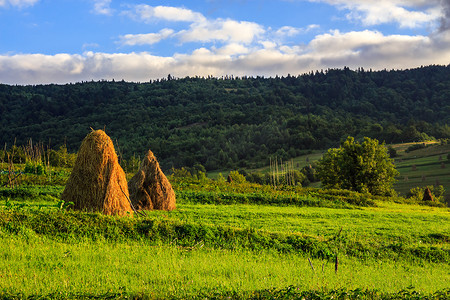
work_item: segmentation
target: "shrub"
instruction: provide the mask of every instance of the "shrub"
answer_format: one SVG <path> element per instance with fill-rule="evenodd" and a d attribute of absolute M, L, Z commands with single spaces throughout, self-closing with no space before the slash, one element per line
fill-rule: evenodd
<path fill-rule="evenodd" d="M 390 158 L 395 158 L 397 155 L 397 151 L 391 146 L 389 146 L 388 149 L 388 151 Z"/>
<path fill-rule="evenodd" d="M 436 187 L 432 185 L 431 186 L 419 187 L 411 188 L 407 196 L 409 200 L 420 202 L 423 200 L 424 192 L 426 188 L 429 188 L 433 197 L 435 201 L 440 202 L 443 200 L 444 194 L 445 191 L 443 186 L 441 184 L 440 186 Z"/>
<path fill-rule="evenodd" d="M 40 161 L 39 163 L 33 162 L 26 162 L 25 168 L 24 169 L 24 173 L 40 175 L 46 174 L 45 167 Z"/>
<path fill-rule="evenodd" d="M 246 180 L 245 176 L 241 174 L 237 171 L 231 171 L 229 174 L 229 175 L 234 183 L 245 183 L 246 181 Z"/>

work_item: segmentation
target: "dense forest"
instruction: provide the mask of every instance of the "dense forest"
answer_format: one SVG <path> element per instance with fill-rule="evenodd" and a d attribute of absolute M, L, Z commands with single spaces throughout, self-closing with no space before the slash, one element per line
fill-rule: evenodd
<path fill-rule="evenodd" d="M 65 143 L 70 151 L 75 152 L 90 129 L 104 129 L 111 136 L 123 158 L 129 159 L 133 156 L 143 156 L 149 148 L 154 152 L 165 169 L 200 164 L 208 170 L 224 168 L 254 167 L 267 163 L 270 156 L 276 156 L 285 160 L 303 153 L 309 149 L 324 149 L 335 146 L 349 135 L 359 138 L 366 136 L 390 143 L 397 142 L 422 141 L 433 138 L 450 138 L 450 66 L 432 66 L 400 71 L 374 71 L 342 69 L 331 69 L 302 75 L 270 78 L 258 77 L 239 77 L 213 78 L 188 77 L 177 79 L 170 77 L 144 83 L 117 81 L 86 82 L 62 85 L 15 86 L 0 84 L 0 141 L 1 145 L 25 144 L 28 138 L 48 144 L 55 148 Z"/>

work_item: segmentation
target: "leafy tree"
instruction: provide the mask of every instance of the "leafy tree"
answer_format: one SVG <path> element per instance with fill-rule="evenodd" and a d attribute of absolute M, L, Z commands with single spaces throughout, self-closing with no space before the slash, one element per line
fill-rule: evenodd
<path fill-rule="evenodd" d="M 246 181 L 246 180 L 245 176 L 239 173 L 239 171 L 231 171 L 229 174 L 234 184 L 235 183 L 245 183 Z"/>
<path fill-rule="evenodd" d="M 299 185 L 301 186 L 306 185 L 304 186 L 308 185 L 304 183 L 308 182 L 309 184 L 309 182 L 306 175 L 300 171 L 298 170 L 294 170 L 293 172 L 292 170 L 293 180 L 294 185 Z"/>
<path fill-rule="evenodd" d="M 207 180 L 207 178 L 206 173 L 202 172 L 203 171 L 198 171 L 197 174 L 194 175 L 194 179 L 195 178 L 200 181 L 203 182 Z"/>
<path fill-rule="evenodd" d="M 397 155 L 397 151 L 391 146 L 389 146 L 388 149 L 389 157 L 391 158 L 395 158 Z"/>
<path fill-rule="evenodd" d="M 333 188 L 346 189 L 365 193 L 367 192 L 376 195 L 393 195 L 392 186 L 398 173 L 391 159 L 384 144 L 379 144 L 378 140 L 365 137 L 362 143 L 355 142 L 354 137 L 348 137 L 346 141 L 338 148 L 329 149 L 319 161 L 317 165 L 318 176 L 322 183 L 326 188 Z"/>
<path fill-rule="evenodd" d="M 301 171 L 305 176 L 306 177 L 304 181 L 302 183 L 303 186 L 308 186 L 310 183 L 317 182 L 317 174 L 315 165 L 310 165 L 302 168 Z"/>
<path fill-rule="evenodd" d="M 185 168 L 183 167 L 179 169 L 172 168 L 171 171 L 171 177 L 174 178 L 190 178 L 192 177 L 191 173 Z"/>
<path fill-rule="evenodd" d="M 251 172 L 253 173 L 249 173 L 245 176 L 247 181 L 253 183 L 262 184 L 262 185 L 266 184 L 270 184 L 270 177 L 268 174 L 264 174 L 260 172 Z"/>
<path fill-rule="evenodd" d="M 35 162 L 27 161 L 25 165 L 24 172 L 25 173 L 32 174 L 41 175 L 46 173 L 45 168 L 45 166 L 41 163 L 43 162 Z"/>
<path fill-rule="evenodd" d="M 226 182 L 226 180 L 222 174 L 223 173 L 219 173 L 216 180 L 219 184 L 220 182 L 221 184 Z"/>
<path fill-rule="evenodd" d="M 122 159 L 124 170 L 128 173 L 135 173 L 139 170 L 140 164 L 141 162 L 139 158 L 134 155 L 127 160 Z"/>
<path fill-rule="evenodd" d="M 206 171 L 205 167 L 201 164 L 197 163 L 198 164 L 195 164 L 191 170 L 191 173 L 194 175 L 196 175 L 200 173 L 201 171 L 204 175 L 206 172 Z"/>
<path fill-rule="evenodd" d="M 50 151 L 49 155 L 50 163 L 53 166 L 66 167 L 73 167 L 74 164 L 77 156 L 75 153 L 69 153 L 67 147 L 63 145 L 59 147 L 59 150 L 48 150 Z"/>

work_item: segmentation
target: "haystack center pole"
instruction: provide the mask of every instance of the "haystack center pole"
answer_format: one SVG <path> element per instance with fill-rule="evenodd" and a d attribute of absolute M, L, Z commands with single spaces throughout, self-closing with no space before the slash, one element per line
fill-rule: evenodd
<path fill-rule="evenodd" d="M 276 172 L 277 176 L 277 185 L 278 185 L 280 181 L 279 180 L 280 172 L 279 174 L 278 167 L 278 158 L 275 158 L 275 163 L 277 166 L 277 174 Z"/>
<path fill-rule="evenodd" d="M 272 160 L 270 156 L 269 159 L 269 172 L 270 184 L 272 184 L 272 174 L 271 176 L 272 170 Z"/>

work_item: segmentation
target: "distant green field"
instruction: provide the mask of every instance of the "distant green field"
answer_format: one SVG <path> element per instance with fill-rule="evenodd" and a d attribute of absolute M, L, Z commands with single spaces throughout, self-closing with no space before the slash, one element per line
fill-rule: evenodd
<path fill-rule="evenodd" d="M 396 167 L 400 174 L 397 178 L 397 182 L 394 185 L 394 189 L 402 196 L 406 196 L 411 189 L 417 187 L 424 187 L 430 185 L 443 185 L 445 190 L 450 194 L 450 162 L 447 158 L 447 154 L 450 153 L 450 144 L 445 145 L 441 145 L 437 142 L 427 142 L 425 143 L 406 143 L 390 145 L 397 151 L 397 157 L 394 159 Z M 312 151 L 311 154 L 300 156 L 293 159 L 294 168 L 299 170 L 305 166 L 312 164 L 320 159 L 325 151 Z M 208 173 L 208 177 L 215 179 L 220 172 L 224 176 L 228 175 L 229 171 L 223 170 Z M 409 147 L 418 144 L 426 144 L 426 148 L 415 150 L 408 153 L 405 151 Z M 259 172 L 266 173 L 270 171 L 270 167 L 267 166 L 262 168 L 245 170 L 248 172 Z M 318 188 L 321 186 L 320 182 L 315 182 L 309 186 Z"/>
<path fill-rule="evenodd" d="M 410 189 L 417 186 L 422 187 L 429 185 L 443 185 L 446 191 L 450 192 L 450 162 L 447 158 L 447 154 L 450 153 L 450 145 L 441 145 L 437 143 L 428 143 L 426 148 L 415 150 L 408 153 L 404 151 L 415 143 L 411 143 L 407 144 L 391 145 L 396 150 L 398 155 L 395 159 L 395 163 L 400 174 L 394 187 L 401 195 L 406 195 Z"/>
<path fill-rule="evenodd" d="M 321 158 L 324 152 L 324 151 L 319 150 L 315 150 L 310 154 L 308 154 L 297 157 L 290 160 L 288 161 L 290 162 L 292 161 L 295 169 L 302 169 L 302 168 L 311 164 L 315 162 Z M 266 173 L 270 172 L 270 168 L 271 167 L 267 166 L 262 168 L 248 170 L 251 172 L 259 172 Z M 280 166 L 283 162 L 279 160 L 277 161 Z"/>
<path fill-rule="evenodd" d="M 320 159 L 325 151 L 319 150 L 311 150 L 311 154 L 308 154 L 296 157 L 288 161 L 288 163 L 292 161 L 295 169 L 301 169 L 306 166 L 312 164 Z M 207 174 L 209 178 L 216 179 L 220 173 L 224 176 L 228 175 L 230 170 L 217 170 L 215 171 L 211 171 Z M 247 169 L 246 172 L 255 172 L 266 173 L 270 172 L 270 167 L 268 166 L 255 169 Z M 287 163 L 280 161 L 282 160 L 277 160 L 278 164 Z"/>

